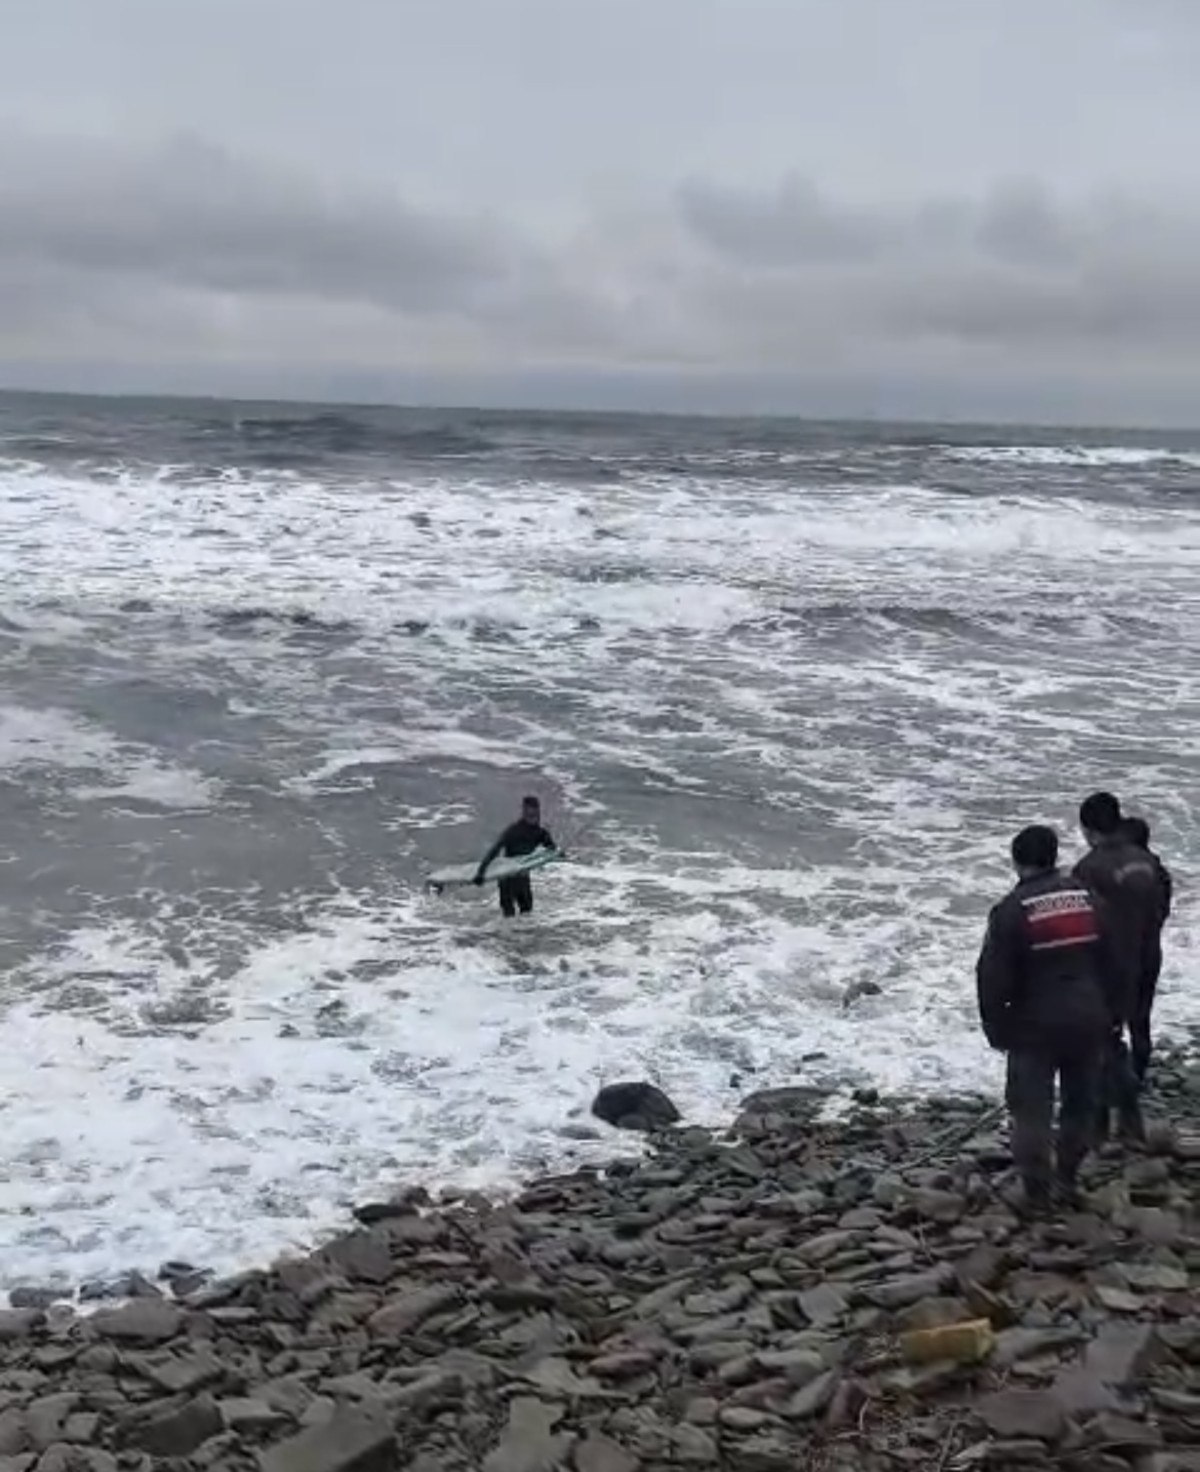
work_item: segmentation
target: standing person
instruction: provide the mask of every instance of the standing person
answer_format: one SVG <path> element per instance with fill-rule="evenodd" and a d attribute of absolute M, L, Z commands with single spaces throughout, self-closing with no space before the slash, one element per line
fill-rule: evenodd
<path fill-rule="evenodd" d="M 1133 1024 L 1147 951 L 1159 919 L 1160 899 L 1158 875 L 1148 853 L 1130 842 L 1124 831 L 1119 802 L 1110 792 L 1097 792 L 1088 797 L 1080 807 L 1079 822 L 1090 851 L 1075 865 L 1075 876 L 1100 899 L 1108 916 L 1115 989 L 1118 1001 L 1115 1024 L 1109 1040 L 1105 1096 L 1100 1113 L 1101 1137 L 1108 1137 L 1112 1106 L 1116 1107 L 1121 1138 L 1138 1144 L 1146 1139 L 1136 1080 L 1123 1033 Z"/>
<path fill-rule="evenodd" d="M 1018 883 L 991 912 L 977 967 L 977 991 L 981 1023 L 990 1046 L 1007 1054 L 1006 1100 L 1012 1119 L 1014 1157 L 1022 1178 L 1027 1209 L 1036 1212 L 1049 1208 L 1056 1193 L 1067 1204 L 1076 1200 L 1078 1169 L 1093 1140 L 1104 1067 L 1104 1047 L 1115 999 L 1110 992 L 1106 934 L 1100 908 L 1087 888 L 1058 869 L 1058 837 L 1052 828 L 1033 826 L 1023 829 L 1011 843 L 1011 856 Z M 1052 1164 L 1052 1141 L 1056 1082 L 1060 1093 L 1059 1125 Z"/>
<path fill-rule="evenodd" d="M 555 843 L 549 831 L 542 825 L 539 799 L 535 795 L 523 798 L 520 818 L 505 829 L 481 861 L 474 881 L 476 885 L 483 885 L 488 866 L 501 854 L 507 857 L 525 856 L 542 848 L 555 849 Z M 505 918 L 512 918 L 516 913 L 529 914 L 533 907 L 533 893 L 529 873 L 522 873 L 500 880 L 498 884 L 500 906 Z"/>
<path fill-rule="evenodd" d="M 1139 1084 L 1144 1084 L 1152 1051 L 1151 1020 L 1162 963 L 1162 930 L 1172 910 L 1173 884 L 1170 872 L 1150 847 L 1150 827 L 1144 818 L 1133 816 L 1122 819 L 1122 832 L 1129 842 L 1146 853 L 1155 868 L 1158 902 L 1156 922 L 1146 940 L 1139 983 L 1130 1024 L 1130 1042 L 1133 1068 Z"/>

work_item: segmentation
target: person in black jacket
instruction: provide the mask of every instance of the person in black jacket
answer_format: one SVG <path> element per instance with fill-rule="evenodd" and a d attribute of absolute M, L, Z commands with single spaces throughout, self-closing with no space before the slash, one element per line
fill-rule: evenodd
<path fill-rule="evenodd" d="M 517 857 L 530 854 L 541 848 L 553 849 L 555 845 L 551 834 L 541 823 L 540 803 L 536 795 L 523 798 L 521 818 L 506 828 L 481 861 L 474 881 L 477 886 L 484 883 L 487 868 L 498 856 Z M 530 874 L 524 873 L 500 880 L 498 884 L 500 906 L 505 918 L 512 918 L 516 913 L 529 914 L 534 906 Z"/>
<path fill-rule="evenodd" d="M 977 967 L 978 1006 L 988 1044 L 1007 1054 L 1006 1100 L 1012 1119 L 1013 1151 L 1030 1210 L 1042 1210 L 1050 1206 L 1055 1190 L 1064 1201 L 1074 1200 L 1078 1169 L 1093 1141 L 1104 1066 L 1104 1050 L 1117 1002 L 1102 910 L 1086 887 L 1058 870 L 1058 837 L 1050 827 L 1031 826 L 1018 833 L 1010 849 L 1019 882 L 991 912 Z M 1061 1094 L 1058 1136 L 1052 1164 L 1052 1132 L 1056 1081 Z"/>
<path fill-rule="evenodd" d="M 1125 1040 L 1125 1028 L 1131 1028 L 1137 1013 L 1146 956 L 1158 929 L 1161 900 L 1158 874 L 1149 854 L 1131 842 L 1124 831 L 1119 802 L 1111 793 L 1097 792 L 1088 797 L 1080 807 L 1080 824 L 1090 850 L 1075 866 L 1074 875 L 1100 898 L 1109 916 L 1113 966 L 1118 990 L 1117 1014 L 1107 1053 L 1106 1083 L 1100 1117 L 1102 1137 L 1108 1135 L 1112 1106 L 1116 1107 L 1120 1137 L 1131 1142 L 1144 1142 L 1145 1132 L 1138 1095 L 1139 1088 Z"/>
<path fill-rule="evenodd" d="M 1172 876 L 1157 854 L 1150 849 L 1150 827 L 1142 817 L 1129 816 L 1122 819 L 1122 832 L 1128 841 L 1146 853 L 1155 869 L 1158 901 L 1156 921 L 1146 937 L 1140 977 L 1129 1027 L 1133 1069 L 1140 1085 L 1145 1082 L 1152 1050 L 1151 1020 L 1162 963 L 1162 930 L 1171 912 L 1173 893 Z"/>

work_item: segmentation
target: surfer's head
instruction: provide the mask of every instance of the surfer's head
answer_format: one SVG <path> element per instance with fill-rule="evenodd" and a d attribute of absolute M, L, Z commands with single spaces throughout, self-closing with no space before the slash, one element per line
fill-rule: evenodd
<path fill-rule="evenodd" d="M 540 801 L 536 796 L 529 795 L 523 798 L 521 810 L 523 819 L 530 823 L 539 823 L 541 814 Z"/>

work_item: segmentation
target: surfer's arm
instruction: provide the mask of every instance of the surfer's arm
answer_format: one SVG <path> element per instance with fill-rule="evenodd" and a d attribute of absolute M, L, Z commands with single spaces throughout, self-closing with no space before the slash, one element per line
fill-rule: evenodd
<path fill-rule="evenodd" d="M 487 869 L 500 854 L 504 848 L 508 839 L 511 828 L 504 831 L 487 852 L 480 862 L 474 881 L 477 884 L 483 884 Z"/>

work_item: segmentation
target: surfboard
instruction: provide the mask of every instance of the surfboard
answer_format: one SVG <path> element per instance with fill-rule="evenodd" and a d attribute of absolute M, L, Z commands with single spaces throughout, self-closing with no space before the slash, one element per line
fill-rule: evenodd
<path fill-rule="evenodd" d="M 527 855 L 515 857 L 500 856 L 490 864 L 485 874 L 485 882 L 495 882 L 521 874 L 530 872 L 562 859 L 560 850 L 541 848 Z M 439 889 L 473 884 L 478 870 L 478 860 L 468 863 L 446 866 L 431 873 L 426 881 L 429 887 Z"/>

